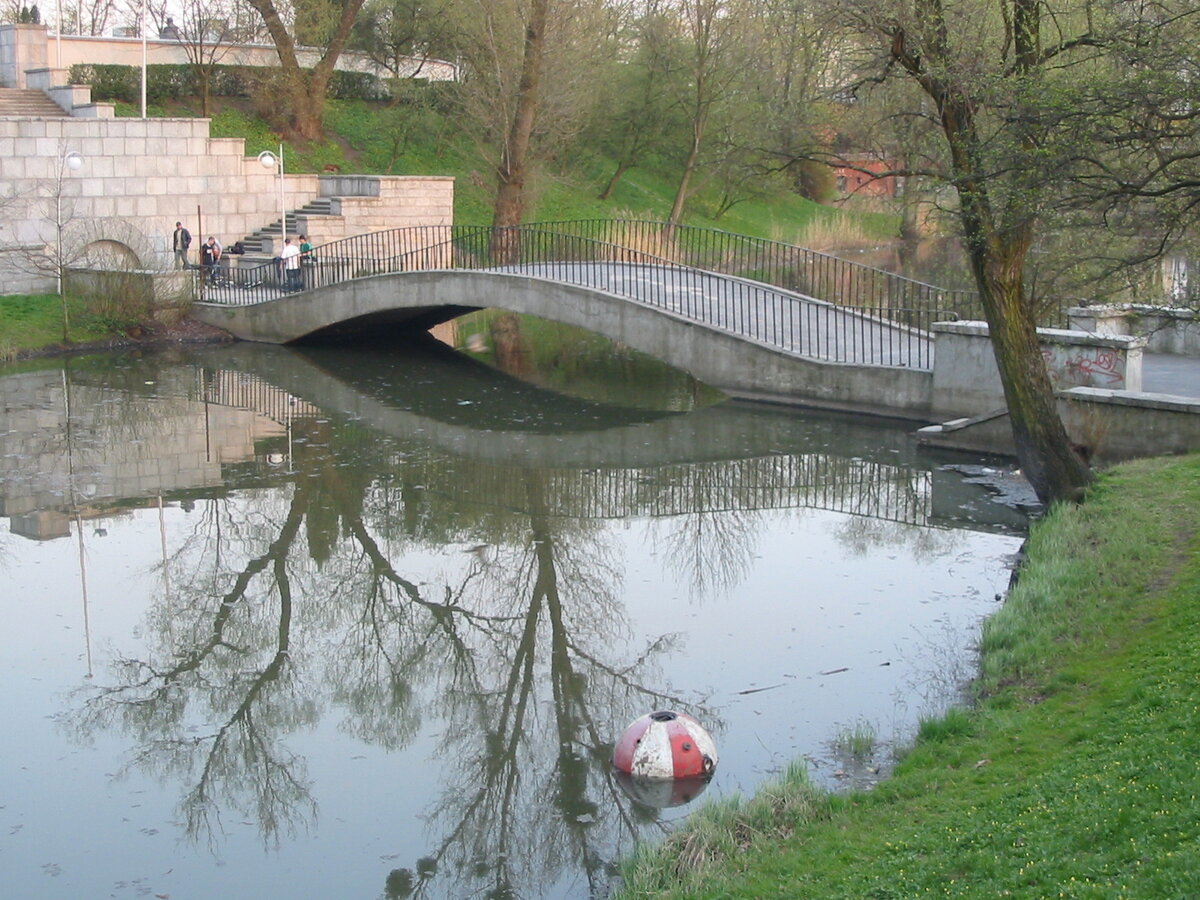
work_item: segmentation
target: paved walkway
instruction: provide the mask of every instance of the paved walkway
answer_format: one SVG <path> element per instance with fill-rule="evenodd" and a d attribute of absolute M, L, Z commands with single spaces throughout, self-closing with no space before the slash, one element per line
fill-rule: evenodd
<path fill-rule="evenodd" d="M 1143 391 L 1189 397 L 1200 397 L 1200 359 L 1175 355 L 1157 354 L 1143 354 Z"/>

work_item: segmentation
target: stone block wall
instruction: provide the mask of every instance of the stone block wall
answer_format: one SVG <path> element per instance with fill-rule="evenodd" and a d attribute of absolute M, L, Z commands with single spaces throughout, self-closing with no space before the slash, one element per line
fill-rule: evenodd
<path fill-rule="evenodd" d="M 192 262 L 202 241 L 212 234 L 225 246 L 280 218 L 279 176 L 246 155 L 242 139 L 211 139 L 208 119 L 62 118 L 0 118 L 0 185 L 7 185 L 9 201 L 0 208 L 0 276 L 5 294 L 53 290 L 53 276 L 33 271 L 23 260 L 33 249 L 56 246 L 57 220 L 63 222 L 64 255 L 74 265 L 81 265 L 71 247 L 106 240 L 125 246 L 139 269 L 167 270 L 172 266 L 171 237 L 175 221 L 182 221 L 193 235 Z M 330 221 L 327 235 L 313 235 L 315 244 L 365 231 L 414 225 L 450 224 L 453 214 L 453 180 L 449 178 L 381 177 L 378 198 L 355 198 L 343 206 L 344 222 Z M 284 204 L 289 212 L 319 196 L 320 177 L 309 173 L 284 177 Z M 81 154 L 84 163 L 75 171 L 63 166 L 64 156 L 71 151 Z"/>
<path fill-rule="evenodd" d="M 299 232 L 307 235 L 315 247 L 361 234 L 401 227 L 424 226 L 448 226 L 453 224 L 453 178 L 428 176 L 382 176 L 370 179 L 378 186 L 378 196 L 339 196 L 335 204 L 341 216 L 322 216 L 302 217 L 298 219 Z M 323 183 L 318 189 L 322 196 L 337 196 L 327 193 Z"/>

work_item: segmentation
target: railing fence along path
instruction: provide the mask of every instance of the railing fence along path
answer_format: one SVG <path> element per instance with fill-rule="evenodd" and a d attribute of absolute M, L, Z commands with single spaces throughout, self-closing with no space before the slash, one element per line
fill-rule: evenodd
<path fill-rule="evenodd" d="M 291 286 L 277 259 L 262 265 L 221 269 L 214 280 L 203 278 L 201 301 L 219 305 L 251 305 L 277 299 L 291 290 L 306 290 L 378 274 L 454 269 L 519 274 L 607 291 L 792 353 L 826 361 L 931 368 L 932 360 L 931 323 L 976 315 L 978 301 L 975 292 L 943 289 L 879 269 L 796 246 L 712 229 L 636 220 L 582 220 L 510 226 L 431 226 L 403 228 L 355 236 L 318 247 L 301 268 L 297 283 Z"/>

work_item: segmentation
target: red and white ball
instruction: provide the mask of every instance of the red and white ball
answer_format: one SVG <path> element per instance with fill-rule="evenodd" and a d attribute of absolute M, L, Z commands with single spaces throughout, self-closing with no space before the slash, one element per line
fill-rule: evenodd
<path fill-rule="evenodd" d="M 670 711 L 658 711 L 639 718 L 628 727 L 617 743 L 613 755 L 613 764 L 620 771 L 642 779 L 673 779 L 703 777 L 711 775 L 717 764 L 718 759 L 714 741 L 705 729 L 690 715 Z"/>

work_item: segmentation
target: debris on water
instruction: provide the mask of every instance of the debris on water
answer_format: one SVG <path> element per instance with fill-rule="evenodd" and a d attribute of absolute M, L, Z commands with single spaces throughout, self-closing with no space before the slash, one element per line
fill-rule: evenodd
<path fill-rule="evenodd" d="M 784 686 L 781 683 L 773 685 L 747 689 L 734 692 L 738 695 L 747 695 L 770 690 Z"/>
<path fill-rule="evenodd" d="M 849 667 L 842 667 L 820 672 L 819 674 L 823 676 L 841 673 L 849 670 Z"/>
<path fill-rule="evenodd" d="M 992 498 L 993 502 L 1027 513 L 1036 513 L 1041 511 L 1042 505 L 1032 488 L 1019 469 L 1008 469 L 972 464 L 949 464 L 941 467 L 941 471 L 952 471 L 964 476 L 965 483 L 983 486 L 995 495 Z"/>

